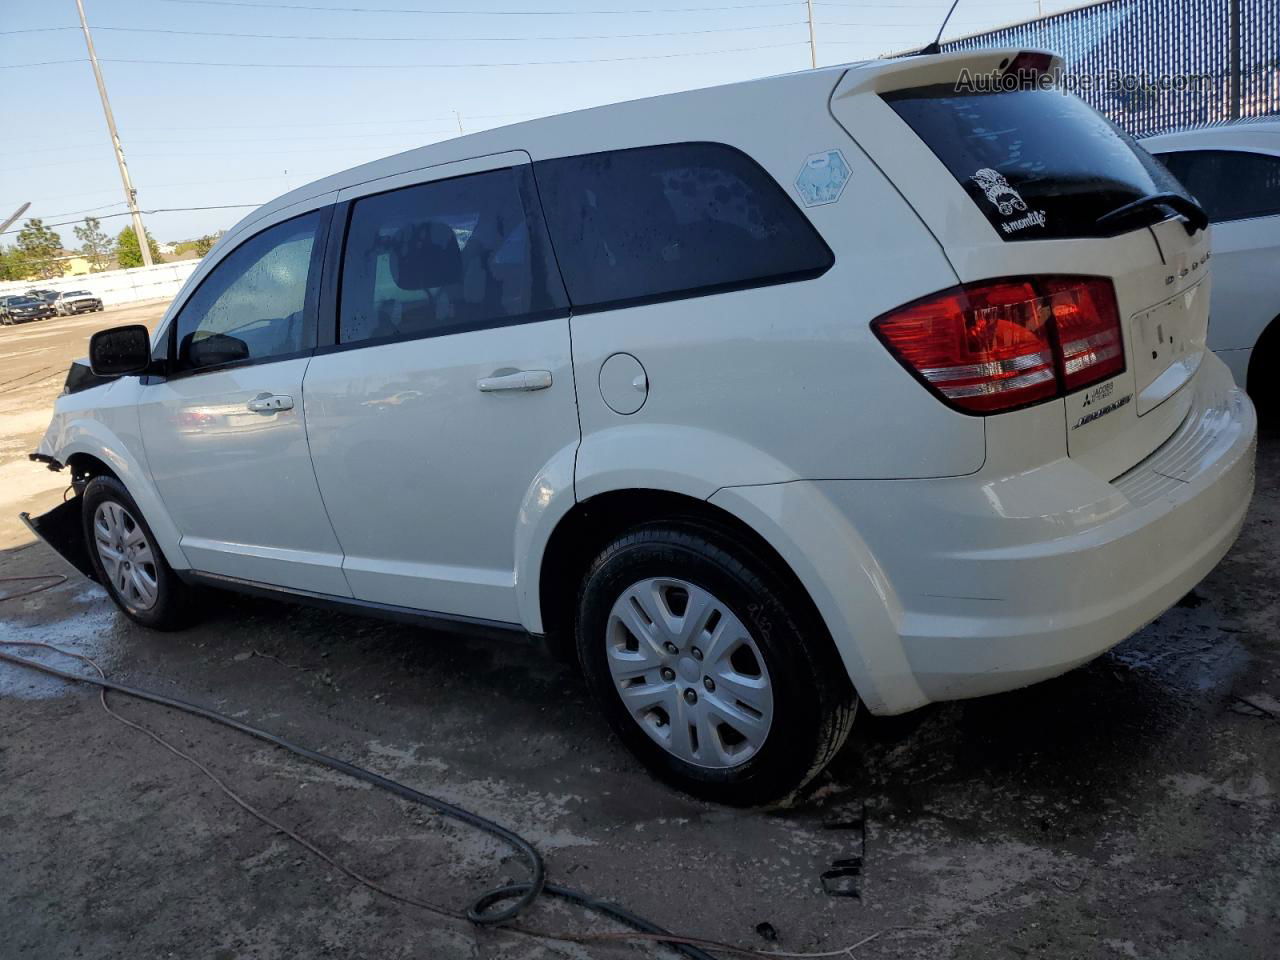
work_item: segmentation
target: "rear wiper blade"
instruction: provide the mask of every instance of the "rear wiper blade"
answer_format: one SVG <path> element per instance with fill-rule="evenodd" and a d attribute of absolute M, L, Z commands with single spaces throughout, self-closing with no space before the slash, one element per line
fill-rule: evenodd
<path fill-rule="evenodd" d="M 1162 206 L 1172 210 L 1184 219 L 1184 227 L 1189 235 L 1207 228 L 1209 221 L 1207 213 L 1194 201 L 1184 195 L 1171 192 L 1163 192 L 1149 195 L 1121 206 L 1098 218 L 1095 223 L 1096 226 L 1105 227 L 1128 218 L 1139 211 L 1153 207 Z"/>

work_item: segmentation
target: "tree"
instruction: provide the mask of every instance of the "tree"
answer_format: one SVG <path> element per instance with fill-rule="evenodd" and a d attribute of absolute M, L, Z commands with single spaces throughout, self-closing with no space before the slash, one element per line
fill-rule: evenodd
<path fill-rule="evenodd" d="M 77 226 L 73 228 L 75 236 L 82 242 L 81 250 L 88 261 L 92 272 L 99 272 L 107 269 L 111 248 L 111 239 L 101 228 L 100 222 L 97 218 L 86 216 L 83 226 Z"/>
<path fill-rule="evenodd" d="M 29 265 L 20 252 L 15 247 L 6 248 L 0 247 L 0 280 L 26 280 L 31 272 Z"/>
<path fill-rule="evenodd" d="M 142 266 L 143 262 L 141 252 L 136 235 L 132 227 L 126 227 L 121 231 L 116 240 L 116 254 L 119 265 L 123 268 L 128 268 Z M 157 244 L 148 230 L 146 236 L 153 263 L 161 262 Z"/>
<path fill-rule="evenodd" d="M 62 253 L 61 240 L 56 231 L 44 225 L 40 218 L 31 218 L 19 232 L 17 239 L 17 251 L 21 258 L 27 262 L 30 273 L 41 279 L 49 279 L 61 276 L 63 272 L 63 264 L 57 259 Z"/>
<path fill-rule="evenodd" d="M 205 256 L 212 248 L 216 242 L 217 238 L 212 235 L 204 235 L 194 241 L 194 249 L 197 255 L 201 257 Z"/>

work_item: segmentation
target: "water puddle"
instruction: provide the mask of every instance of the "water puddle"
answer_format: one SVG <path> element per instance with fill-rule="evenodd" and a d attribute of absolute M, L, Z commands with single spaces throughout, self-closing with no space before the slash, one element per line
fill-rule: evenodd
<path fill-rule="evenodd" d="M 12 602 L 13 609 L 0 608 L 0 641 L 47 643 L 94 658 L 109 674 L 127 646 L 131 632 L 100 589 L 80 582 Z M 10 697 L 27 700 L 48 699 L 66 696 L 72 685 L 53 677 L 0 661 L 0 700 Z M 91 668 L 80 662 L 37 647 L 6 647 L 2 648 L 5 652 L 67 670 L 91 672 Z M 55 615 L 60 610 L 70 611 L 65 617 Z"/>

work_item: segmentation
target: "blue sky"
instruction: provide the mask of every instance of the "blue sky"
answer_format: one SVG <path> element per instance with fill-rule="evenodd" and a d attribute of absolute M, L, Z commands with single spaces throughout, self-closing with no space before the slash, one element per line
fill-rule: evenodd
<path fill-rule="evenodd" d="M 258 204 L 307 181 L 376 157 L 458 135 L 458 115 L 466 132 L 586 106 L 798 70 L 810 65 L 805 0 L 206 0 L 84 0 L 140 204 L 145 208 Z M 26 200 L 47 223 L 124 211 L 122 193 L 73 0 L 0 0 L 0 79 L 7 91 L 0 175 L 0 219 Z M 950 0 L 814 0 L 819 66 L 870 58 L 930 41 Z M 1037 0 L 962 0 L 945 35 L 956 36 L 1037 15 Z M 232 225 L 247 209 L 150 214 L 147 228 L 161 242 L 186 239 Z M 129 222 L 116 215 L 102 221 L 112 235 Z M 1078 4 L 1043 0 L 1045 13 Z M 211 66 L 126 61 L 200 61 Z M 70 225 L 58 229 L 74 247 Z"/>

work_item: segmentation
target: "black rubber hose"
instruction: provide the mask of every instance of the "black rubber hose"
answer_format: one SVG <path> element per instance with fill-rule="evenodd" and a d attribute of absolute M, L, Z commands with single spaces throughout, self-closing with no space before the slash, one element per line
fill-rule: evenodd
<path fill-rule="evenodd" d="M 228 727 L 416 803 L 496 837 L 516 850 L 529 863 L 530 879 L 521 883 L 508 885 L 482 893 L 467 909 L 466 917 L 478 925 L 492 925 L 515 919 L 543 894 L 554 896 L 580 905 L 647 934 L 666 935 L 670 932 L 616 904 L 594 898 L 580 891 L 547 883 L 544 861 L 536 848 L 517 833 L 491 820 L 443 800 L 433 797 L 345 761 L 326 755 L 202 706 L 105 679 L 73 673 L 0 651 L 0 659 L 72 682 L 84 683 L 191 714 Z M 693 945 L 672 943 L 671 948 L 695 960 L 716 960 L 711 955 Z M 510 900 L 515 901 L 503 909 L 494 909 L 495 905 Z"/>

